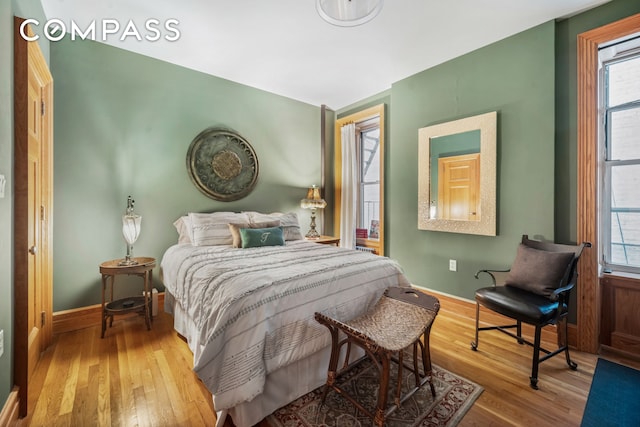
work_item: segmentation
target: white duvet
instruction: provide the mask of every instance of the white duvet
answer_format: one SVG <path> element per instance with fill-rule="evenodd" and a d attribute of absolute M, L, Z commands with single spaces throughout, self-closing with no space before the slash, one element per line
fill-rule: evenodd
<path fill-rule="evenodd" d="M 367 253 L 304 241 L 288 241 L 286 246 L 277 246 L 241 249 L 224 246 L 197 247 L 186 244 L 171 246 L 164 255 L 161 263 L 165 287 L 197 327 L 187 340 L 194 356 L 194 369 L 212 393 L 216 412 L 250 400 L 263 391 L 266 374 L 330 345 L 330 333 L 314 320 L 314 312 L 319 311 L 347 320 L 359 315 L 374 305 L 388 286 L 410 286 L 398 264 L 392 260 Z"/>

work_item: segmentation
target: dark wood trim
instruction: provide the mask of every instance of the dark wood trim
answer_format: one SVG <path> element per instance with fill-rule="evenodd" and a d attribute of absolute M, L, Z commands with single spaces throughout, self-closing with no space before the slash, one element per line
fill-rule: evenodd
<path fill-rule="evenodd" d="M 60 311 L 53 313 L 53 334 L 55 335 L 66 332 L 74 331 L 96 326 L 101 328 L 102 308 L 101 304 L 94 305 L 68 310 Z M 164 311 L 164 292 L 158 292 L 158 313 Z M 126 317 L 137 316 L 134 312 L 128 316 L 119 314 L 118 319 L 122 319 Z"/>
<path fill-rule="evenodd" d="M 53 313 L 53 334 L 56 335 L 62 333 L 73 331 L 95 326 L 101 326 L 101 320 L 102 308 L 101 304 L 95 304 L 95 305 L 83 307 L 75 309 L 66 310 Z"/>
<path fill-rule="evenodd" d="M 29 335 L 28 324 L 28 191 L 28 43 L 21 37 L 19 28 L 24 19 L 14 16 L 14 180 L 14 247 L 13 252 L 14 262 L 14 382 L 18 389 L 19 413 L 21 417 L 27 416 L 28 380 L 28 341 Z"/>
<path fill-rule="evenodd" d="M 640 354 L 640 337 L 636 335 L 628 333 L 613 331 L 611 334 L 611 347 L 618 349 L 623 352 L 629 354 Z"/>
<path fill-rule="evenodd" d="M 18 411 L 19 407 L 18 394 L 18 390 L 15 386 L 10 393 L 0 413 L 0 426 L 10 426 L 17 425 L 18 419 Z"/>
<path fill-rule="evenodd" d="M 615 284 L 616 288 L 624 288 L 634 290 L 640 290 L 640 277 L 633 277 L 632 275 L 618 274 L 614 273 L 612 274 L 607 274 L 603 275 L 601 279 L 601 283 L 611 284 Z"/>
<path fill-rule="evenodd" d="M 626 355 L 633 355 L 640 356 L 640 318 L 637 314 L 637 302 L 640 298 L 640 278 L 629 275 L 605 274 L 600 280 L 600 286 L 602 294 L 600 339 L 600 343 L 617 351 L 621 351 Z"/>
<path fill-rule="evenodd" d="M 14 16 L 14 192 L 14 240 L 13 244 L 14 270 L 14 382 L 18 390 L 19 416 L 23 418 L 27 414 L 29 370 L 35 368 L 35 360 L 30 360 L 29 343 L 31 333 L 29 297 L 29 265 L 30 261 L 29 244 L 36 244 L 38 251 L 39 287 L 38 310 L 42 310 L 44 314 L 35 345 L 42 351 L 52 342 L 52 297 L 53 263 L 52 250 L 53 170 L 53 80 L 47 64 L 37 42 L 28 42 L 21 36 L 20 27 L 25 20 Z M 33 218 L 29 217 L 29 138 L 30 133 L 29 124 L 29 79 L 33 72 L 37 76 L 41 92 L 41 100 L 46 106 L 46 114 L 43 109 L 40 132 L 41 144 L 39 156 L 39 181 L 37 189 L 40 206 L 34 206 L 42 212 L 35 240 L 28 241 Z M 26 33 L 33 34 L 32 29 L 26 25 Z"/>
<path fill-rule="evenodd" d="M 325 195 L 326 177 L 325 165 L 326 149 L 327 145 L 326 141 L 327 139 L 326 124 L 327 120 L 326 115 L 326 105 L 323 104 L 320 111 L 321 115 L 320 131 L 321 147 L 321 162 L 320 166 L 321 174 L 321 180 L 320 185 L 321 191 L 321 195 L 324 199 Z M 324 226 L 322 229 L 324 230 Z"/>
<path fill-rule="evenodd" d="M 567 341 L 570 347 L 577 348 L 577 326 L 574 324 L 567 324 Z"/>
<path fill-rule="evenodd" d="M 640 362 L 640 357 L 637 353 L 632 353 L 605 345 L 602 345 L 599 354 L 602 356 L 607 356 L 611 355 L 616 356 L 634 361 Z"/>
<path fill-rule="evenodd" d="M 327 207 L 319 212 L 322 223 L 322 233 L 328 235 L 334 235 L 334 231 L 333 212 L 336 207 L 333 192 L 334 185 L 333 172 L 334 129 L 335 119 L 335 111 L 323 104 L 321 107 L 321 140 L 322 146 L 321 169 L 322 173 L 321 180 L 321 195 L 327 203 Z"/>
<path fill-rule="evenodd" d="M 600 307 L 598 271 L 598 234 L 597 211 L 598 207 L 597 192 L 598 181 L 597 177 L 598 147 L 598 45 L 613 40 L 638 32 L 640 25 L 640 13 L 622 20 L 579 34 L 577 41 L 578 99 L 577 138 L 578 175 L 577 188 L 577 242 L 587 241 L 592 243 L 592 248 L 586 248 L 579 261 L 579 279 L 577 289 L 578 303 L 577 332 L 577 348 L 582 351 L 597 353 L 599 345 Z"/>
<path fill-rule="evenodd" d="M 613 315 L 601 315 L 600 332 L 600 344 L 602 345 L 611 346 L 611 333 L 614 329 L 613 320 Z M 601 306 L 602 310 L 606 310 L 613 306 L 615 301 L 615 294 L 613 286 L 608 286 L 606 277 L 601 279 L 600 285 L 601 293 Z"/>

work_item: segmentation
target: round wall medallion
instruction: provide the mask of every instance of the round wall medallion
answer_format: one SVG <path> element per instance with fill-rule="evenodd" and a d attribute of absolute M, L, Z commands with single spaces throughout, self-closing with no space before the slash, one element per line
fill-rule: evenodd
<path fill-rule="evenodd" d="M 256 184 L 259 169 L 257 157 L 251 145 L 240 135 L 232 131 L 219 128 L 208 128 L 202 132 L 192 141 L 188 150 L 186 160 L 189 176 L 198 189 L 211 198 L 221 201 L 231 201 L 241 199 L 250 193 Z"/>

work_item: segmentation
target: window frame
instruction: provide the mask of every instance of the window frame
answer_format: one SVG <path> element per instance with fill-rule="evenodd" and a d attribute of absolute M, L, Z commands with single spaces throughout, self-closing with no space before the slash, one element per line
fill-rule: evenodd
<path fill-rule="evenodd" d="M 640 26 L 640 13 L 578 34 L 576 50 L 577 58 L 577 115 L 576 119 L 577 147 L 577 217 L 576 228 L 578 242 L 591 242 L 594 247 L 585 249 L 578 264 L 577 298 L 579 306 L 575 337 L 569 336 L 569 343 L 573 342 L 578 350 L 595 353 L 599 350 L 600 310 L 600 275 L 598 253 L 599 241 L 597 216 L 599 199 L 598 170 L 598 47 L 624 37 L 629 37 L 637 33 Z"/>
<path fill-rule="evenodd" d="M 385 115 L 385 104 L 383 103 L 338 118 L 335 123 L 335 135 L 333 152 L 334 158 L 334 199 L 335 203 L 334 216 L 334 225 L 333 230 L 335 235 L 340 236 L 340 227 L 342 167 L 341 138 L 341 127 L 348 123 L 353 123 L 358 124 L 379 116 L 380 138 L 379 148 L 380 152 L 380 202 L 379 239 L 356 239 L 357 246 L 361 246 L 372 249 L 376 255 L 385 256 L 385 171 L 384 167 L 385 161 L 385 140 L 386 136 Z"/>
<path fill-rule="evenodd" d="M 600 116 L 598 138 L 600 198 L 600 207 L 598 214 L 600 229 L 600 241 L 601 267 L 606 272 L 616 271 L 640 274 L 640 266 L 633 266 L 626 264 L 619 264 L 612 261 L 612 213 L 613 208 L 611 203 L 612 185 L 612 170 L 617 167 L 632 165 L 640 165 L 640 158 L 623 160 L 611 159 L 611 153 L 612 115 L 617 112 L 640 108 L 640 99 L 630 101 L 610 107 L 609 102 L 609 77 L 607 71 L 607 66 L 634 58 L 640 58 L 639 38 L 629 40 L 603 47 L 599 54 L 598 90 L 599 98 L 598 103 Z M 611 46 L 620 46 L 613 53 L 607 52 Z"/>
<path fill-rule="evenodd" d="M 378 185 L 379 192 L 380 190 L 382 176 L 379 176 L 377 181 L 365 181 L 364 179 L 362 167 L 364 158 L 364 149 L 362 137 L 363 133 L 380 128 L 380 120 L 379 116 L 377 116 L 362 122 L 356 123 L 356 139 L 358 150 L 356 158 L 359 167 L 358 182 L 358 208 L 357 212 L 358 222 L 361 228 L 365 228 L 369 230 L 370 224 L 363 223 L 364 217 L 364 209 L 363 205 L 364 199 L 364 185 Z M 377 150 L 380 152 L 380 137 L 379 137 Z M 370 239 L 373 240 L 380 240 L 378 239 Z"/>

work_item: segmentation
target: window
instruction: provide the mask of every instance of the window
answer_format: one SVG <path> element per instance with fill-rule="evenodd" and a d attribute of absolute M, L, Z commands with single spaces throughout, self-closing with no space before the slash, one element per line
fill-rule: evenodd
<path fill-rule="evenodd" d="M 379 255 L 384 255 L 384 157 L 385 149 L 384 139 L 385 131 L 384 104 L 380 104 L 337 119 L 335 129 L 334 162 L 334 198 L 335 202 L 333 231 L 336 237 L 348 232 L 355 237 L 355 246 L 359 249 L 369 251 Z M 341 212 L 343 208 L 342 203 L 342 128 L 350 124 L 354 125 L 356 167 L 353 194 L 356 199 L 354 209 L 356 209 L 355 217 L 350 222 L 349 227 L 353 230 L 342 230 Z"/>
<path fill-rule="evenodd" d="M 369 237 L 373 239 L 379 239 L 380 203 L 380 137 L 379 118 L 372 119 L 357 125 L 357 137 L 359 173 L 358 217 L 358 228 L 369 230 Z"/>
<path fill-rule="evenodd" d="M 600 79 L 600 110 L 602 121 L 602 128 L 600 133 L 601 173 L 601 202 L 600 223 L 603 263 L 605 269 L 640 273 L 640 37 L 602 48 L 598 54 L 601 62 Z"/>
<path fill-rule="evenodd" d="M 576 346 L 579 350 L 594 353 L 598 352 L 600 341 L 599 329 L 607 323 L 600 306 L 602 292 L 599 266 L 604 258 L 599 256 L 606 245 L 601 244 L 603 237 L 601 220 L 602 194 L 601 176 L 603 156 L 599 156 L 599 142 L 600 104 L 597 90 L 601 75 L 597 62 L 599 48 L 614 41 L 636 36 L 640 27 L 640 14 L 636 14 L 577 35 L 577 142 L 577 242 L 587 241 L 592 243 L 593 248 L 585 251 L 578 266 L 578 275 L 577 297 L 579 304 L 577 323 Z M 625 282 L 633 283 L 635 279 L 625 278 Z M 612 315 L 619 316 L 615 311 Z"/>

